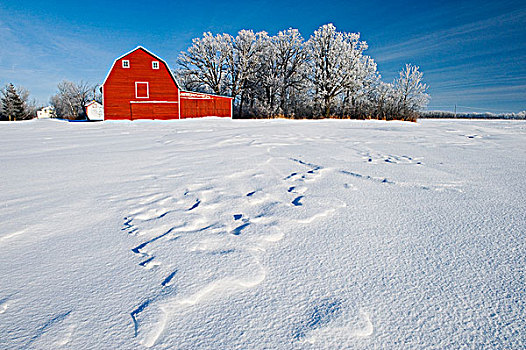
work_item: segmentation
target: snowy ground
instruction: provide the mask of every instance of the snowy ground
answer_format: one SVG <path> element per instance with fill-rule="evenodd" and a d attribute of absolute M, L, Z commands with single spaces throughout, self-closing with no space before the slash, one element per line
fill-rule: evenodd
<path fill-rule="evenodd" d="M 363 121 L 240 121 L 206 119 L 166 122 L 67 123 L 50 120 L 0 124 L 0 349 L 127 349 L 151 347 L 161 349 L 199 349 L 472 348 L 522 349 L 526 344 L 525 282 L 526 232 L 526 121 L 477 121 L 425 120 L 418 123 Z"/>

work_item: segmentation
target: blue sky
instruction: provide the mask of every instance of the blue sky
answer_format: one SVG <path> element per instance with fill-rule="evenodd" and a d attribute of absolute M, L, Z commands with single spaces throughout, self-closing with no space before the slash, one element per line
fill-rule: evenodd
<path fill-rule="evenodd" d="M 341 31 L 359 32 L 369 45 L 367 53 L 375 59 L 384 81 L 391 81 L 406 62 L 421 66 L 431 97 L 428 109 L 451 110 L 457 103 L 459 111 L 517 112 L 526 109 L 526 1 L 520 1 L 352 1 L 184 1 L 105 1 L 93 0 L 89 2 L 59 1 L 1 1 L 0 6 L 0 84 L 13 83 L 27 88 L 40 103 L 45 104 L 55 92 L 57 83 L 65 79 L 75 81 L 102 82 L 114 59 L 138 45 L 142 45 L 162 57 L 174 68 L 179 53 L 190 45 L 192 38 L 200 36 L 206 31 L 235 34 L 241 29 L 265 30 L 271 34 L 290 27 L 299 29 L 306 39 L 321 25 L 331 22 Z"/>

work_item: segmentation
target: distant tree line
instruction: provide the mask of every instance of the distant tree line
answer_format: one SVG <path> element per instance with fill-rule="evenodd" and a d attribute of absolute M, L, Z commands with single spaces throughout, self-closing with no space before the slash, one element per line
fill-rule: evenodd
<path fill-rule="evenodd" d="M 423 111 L 420 116 L 422 118 L 432 118 L 455 119 L 518 119 L 526 119 L 526 111 L 522 111 L 518 113 L 499 113 L 499 114 L 487 112 L 483 113 L 476 112 L 458 113 L 451 112 L 445 111 Z"/>
<path fill-rule="evenodd" d="M 184 89 L 234 96 L 235 116 L 243 118 L 263 117 L 314 118 L 324 117 L 394 119 L 415 120 L 421 110 L 428 102 L 427 86 L 422 81 L 423 74 L 418 67 L 408 64 L 401 71 L 398 77 L 391 83 L 382 82 L 375 61 L 364 53 L 368 46 L 366 42 L 360 40 L 360 34 L 340 32 L 331 23 L 322 26 L 306 41 L 297 29 L 288 29 L 270 37 L 265 31 L 255 33 L 251 30 L 241 30 L 236 37 L 226 34 L 203 33 L 203 37 L 194 39 L 188 50 L 180 55 L 175 73 Z"/>

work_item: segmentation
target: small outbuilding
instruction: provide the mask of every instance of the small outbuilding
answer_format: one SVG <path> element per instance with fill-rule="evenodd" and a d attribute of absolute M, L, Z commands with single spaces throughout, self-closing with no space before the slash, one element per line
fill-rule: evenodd
<path fill-rule="evenodd" d="M 104 119 L 104 114 L 103 105 L 96 101 L 90 101 L 86 106 L 86 112 L 88 120 L 93 121 L 103 121 Z"/>
<path fill-rule="evenodd" d="M 115 60 L 102 85 L 103 105 L 104 120 L 126 119 L 130 120 L 141 119 L 179 119 L 211 116 L 232 118 L 232 98 L 210 94 L 186 91 L 180 89 L 173 73 L 166 62 L 159 57 L 140 46 Z"/>

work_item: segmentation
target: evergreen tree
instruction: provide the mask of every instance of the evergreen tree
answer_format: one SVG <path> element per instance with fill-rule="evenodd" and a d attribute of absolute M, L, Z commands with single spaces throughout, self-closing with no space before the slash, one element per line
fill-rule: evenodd
<path fill-rule="evenodd" d="M 6 85 L 2 91 L 2 115 L 10 121 L 27 119 L 28 113 L 24 99 L 20 95 L 13 83 Z"/>

